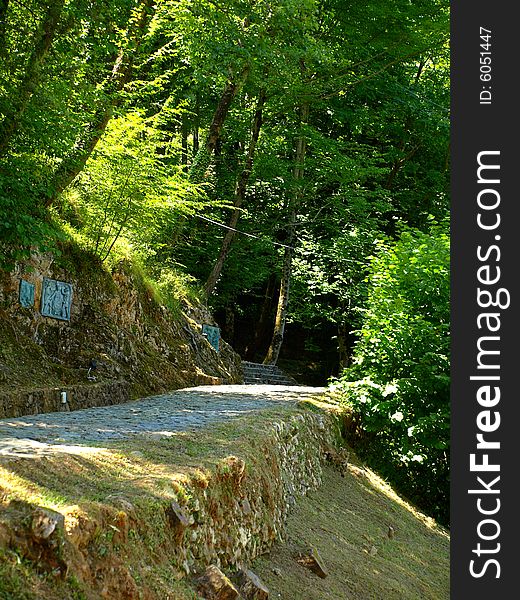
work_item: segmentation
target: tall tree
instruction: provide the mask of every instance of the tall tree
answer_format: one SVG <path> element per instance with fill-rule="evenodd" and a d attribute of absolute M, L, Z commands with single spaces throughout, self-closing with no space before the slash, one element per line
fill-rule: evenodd
<path fill-rule="evenodd" d="M 262 88 L 259 92 L 254 115 L 249 145 L 243 169 L 236 183 L 234 198 L 234 209 L 228 223 L 228 228 L 222 242 L 218 257 L 208 278 L 204 286 L 204 290 L 208 296 L 212 294 L 217 283 L 235 235 L 235 229 L 239 219 L 240 213 L 240 209 L 244 202 L 246 194 L 247 185 L 252 171 L 255 152 L 259 136 L 262 123 L 262 119 L 263 107 L 266 100 L 266 90 Z"/>
<path fill-rule="evenodd" d="M 9 0 L 0 0 L 0 54 L 4 54 L 5 50 L 5 36 L 7 25 L 7 13 L 9 4 Z"/>
<path fill-rule="evenodd" d="M 263 364 L 276 364 L 278 359 L 283 341 L 286 321 L 292 270 L 293 248 L 295 241 L 297 211 L 302 199 L 302 186 L 304 175 L 304 164 L 307 146 L 307 142 L 303 128 L 307 122 L 309 115 L 309 101 L 303 101 L 300 107 L 300 133 L 296 140 L 294 171 L 293 169 L 294 191 L 288 205 L 290 216 L 287 231 L 286 245 L 284 252 L 279 295 L 272 339 Z"/>
<path fill-rule="evenodd" d="M 212 155 L 215 151 L 225 121 L 232 103 L 237 94 L 242 87 L 249 73 L 250 67 L 246 63 L 239 73 L 230 77 L 223 90 L 211 121 L 204 145 L 199 150 L 190 169 L 190 178 L 195 181 L 201 178 L 209 165 Z"/>
<path fill-rule="evenodd" d="M 22 117 L 32 97 L 40 83 L 43 65 L 56 35 L 65 0 L 52 0 L 49 5 L 35 34 L 31 52 L 26 64 L 23 76 L 14 94 L 12 95 L 10 105 L 0 125 L 0 157 L 6 153 L 9 144 L 13 136 L 19 128 Z M 0 45 L 2 45 L 2 40 L 5 36 L 5 27 L 7 16 L 8 1 L 4 0 L 0 6 Z"/>

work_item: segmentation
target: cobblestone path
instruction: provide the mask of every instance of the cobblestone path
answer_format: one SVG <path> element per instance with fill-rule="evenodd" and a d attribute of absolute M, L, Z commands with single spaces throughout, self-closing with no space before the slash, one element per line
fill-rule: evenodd
<path fill-rule="evenodd" d="M 136 435 L 171 436 L 177 432 L 205 426 L 215 422 L 241 416 L 278 405 L 287 405 L 323 392 L 326 388 L 271 385 L 221 385 L 188 388 L 123 404 L 85 409 L 71 412 L 57 412 L 0 420 L 0 456 L 30 457 L 63 452 L 79 454 L 98 451 L 97 447 L 89 447 L 89 443 L 97 444 L 124 439 Z"/>

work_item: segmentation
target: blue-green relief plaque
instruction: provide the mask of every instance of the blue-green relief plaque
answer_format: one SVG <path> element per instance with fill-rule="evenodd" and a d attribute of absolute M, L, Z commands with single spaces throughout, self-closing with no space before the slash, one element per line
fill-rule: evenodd
<path fill-rule="evenodd" d="M 21 279 L 20 281 L 19 294 L 19 301 L 22 306 L 27 308 L 34 306 L 35 286 L 25 280 Z"/>
<path fill-rule="evenodd" d="M 217 352 L 219 351 L 220 329 L 216 327 L 204 324 L 202 326 L 202 335 L 207 339 L 210 344 Z"/>
<path fill-rule="evenodd" d="M 46 278 L 44 278 L 42 287 L 41 308 L 41 315 L 62 320 L 70 320 L 70 314 L 72 298 L 72 285 L 68 283 Z"/>

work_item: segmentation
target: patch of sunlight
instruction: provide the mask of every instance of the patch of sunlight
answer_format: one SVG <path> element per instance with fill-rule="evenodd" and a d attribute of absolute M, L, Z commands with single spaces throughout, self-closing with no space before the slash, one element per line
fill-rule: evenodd
<path fill-rule="evenodd" d="M 50 456 L 61 453 L 80 455 L 87 455 L 101 452 L 106 449 L 97 447 L 57 444 L 52 444 L 29 439 L 9 438 L 3 438 L 0 442 L 0 456 L 26 458 L 34 458 L 44 456 Z"/>
<path fill-rule="evenodd" d="M 153 437 L 173 437 L 175 436 L 175 432 L 171 431 L 151 431 L 146 433 L 149 435 Z"/>
<path fill-rule="evenodd" d="M 367 467 L 361 468 L 355 466 L 349 463 L 348 469 L 355 475 L 364 477 L 375 490 L 383 494 L 388 498 L 408 511 L 430 529 L 434 530 L 444 537 L 449 538 L 449 534 L 446 530 L 436 523 L 434 519 L 421 512 L 403 499 L 394 491 L 392 487 L 379 476 Z"/>
<path fill-rule="evenodd" d="M 130 488 L 137 487 L 152 494 L 157 493 L 158 488 L 162 491 L 169 489 L 168 482 L 172 484 L 174 491 L 177 484 L 186 484 L 189 480 L 189 473 L 196 470 L 185 466 L 178 466 L 174 464 L 165 464 L 152 461 L 143 456 L 126 455 L 120 451 L 118 452 L 110 452 L 103 456 L 99 455 L 91 458 L 99 465 L 101 471 L 108 474 L 108 479 L 117 477 L 120 482 L 127 483 Z"/>
<path fill-rule="evenodd" d="M 57 509 L 66 504 L 66 499 L 56 492 L 42 487 L 27 479 L 17 475 L 6 469 L 0 466 L 0 492 L 3 492 L 0 496 L 0 501 L 9 503 L 12 499 L 21 499 L 29 503 L 39 505 L 43 505 L 49 508 Z"/>

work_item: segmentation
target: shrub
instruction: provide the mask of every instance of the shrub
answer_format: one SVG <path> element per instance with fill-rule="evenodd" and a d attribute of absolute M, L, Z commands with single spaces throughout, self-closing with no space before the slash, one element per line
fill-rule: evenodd
<path fill-rule="evenodd" d="M 372 258 L 369 280 L 369 297 L 355 350 L 355 360 L 335 385 L 345 402 L 352 407 L 366 436 L 365 452 L 372 463 L 418 504 L 443 522 L 448 522 L 449 487 L 449 238 L 443 227 L 434 224 L 428 234 L 405 228 L 397 242 L 380 242 L 376 256 Z"/>

